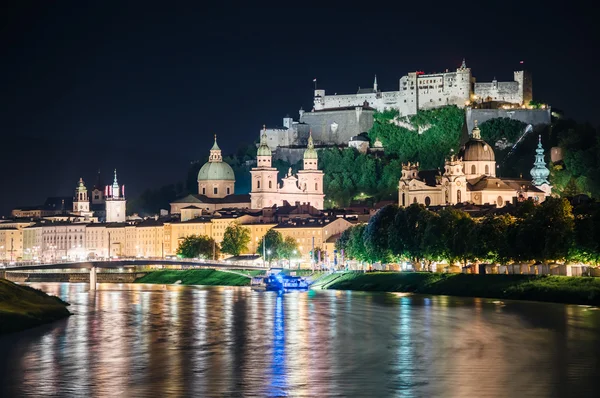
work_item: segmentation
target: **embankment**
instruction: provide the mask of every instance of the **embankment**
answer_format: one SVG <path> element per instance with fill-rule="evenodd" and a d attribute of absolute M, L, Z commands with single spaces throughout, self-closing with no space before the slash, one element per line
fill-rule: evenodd
<path fill-rule="evenodd" d="M 164 270 L 151 272 L 135 281 L 135 283 L 166 284 L 173 284 L 180 280 L 182 285 L 197 285 L 220 286 L 249 286 L 251 279 L 247 276 L 239 273 L 202 269 L 195 270 Z"/>
<path fill-rule="evenodd" d="M 600 278 L 584 277 L 513 275 L 484 275 L 460 274 L 414 273 L 372 272 L 373 273 L 348 272 L 332 274 L 317 280 L 313 288 L 345 290 L 391 292 L 407 292 L 425 294 L 491 298 L 539 301 L 573 304 L 582 304 L 600 306 Z"/>
<path fill-rule="evenodd" d="M 39 290 L 26 286 L 18 285 L 4 279 L 0 279 L 0 334 L 18 331 L 54 321 L 71 315 L 67 308 L 68 304 L 56 297 L 50 296 Z"/>

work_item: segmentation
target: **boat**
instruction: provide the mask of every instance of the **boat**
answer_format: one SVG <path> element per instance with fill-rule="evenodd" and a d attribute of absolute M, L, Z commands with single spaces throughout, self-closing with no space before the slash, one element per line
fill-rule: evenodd
<path fill-rule="evenodd" d="M 251 286 L 253 290 L 270 291 L 287 291 L 308 290 L 309 285 L 305 278 L 299 277 L 300 276 L 287 275 L 283 273 L 281 268 L 270 268 L 266 276 L 261 276 L 253 277 L 251 281 Z"/>

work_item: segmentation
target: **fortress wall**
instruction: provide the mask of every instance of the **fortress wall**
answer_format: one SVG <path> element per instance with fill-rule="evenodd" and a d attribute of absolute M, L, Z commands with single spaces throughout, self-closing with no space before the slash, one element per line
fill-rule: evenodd
<path fill-rule="evenodd" d="M 468 131 L 472 131 L 474 124 L 474 120 L 477 120 L 479 125 L 490 119 L 507 117 L 513 119 L 515 119 L 534 126 L 540 124 L 550 124 L 551 120 L 551 112 L 550 108 L 546 109 L 478 109 L 466 108 L 466 115 Z"/>
<path fill-rule="evenodd" d="M 356 110 L 325 111 L 317 112 L 305 112 L 300 121 L 306 123 L 311 127 L 314 141 L 317 145 L 321 143 L 343 145 L 347 145 L 350 138 L 363 132 L 367 132 L 372 128 L 374 121 L 374 111 L 360 108 Z M 337 124 L 337 129 L 332 128 L 334 123 Z M 295 145 L 302 145 L 301 141 Z"/>
<path fill-rule="evenodd" d="M 523 101 L 523 94 L 519 82 L 515 81 L 511 82 L 483 83 L 475 83 L 474 88 L 474 94 L 483 99 L 491 98 L 494 101 L 502 101 L 512 103 L 521 104 Z"/>
<path fill-rule="evenodd" d="M 303 155 L 306 148 L 300 147 L 295 148 L 287 147 L 278 147 L 274 154 L 273 159 L 276 160 L 281 160 L 289 162 L 290 164 L 294 164 L 303 159 Z"/>

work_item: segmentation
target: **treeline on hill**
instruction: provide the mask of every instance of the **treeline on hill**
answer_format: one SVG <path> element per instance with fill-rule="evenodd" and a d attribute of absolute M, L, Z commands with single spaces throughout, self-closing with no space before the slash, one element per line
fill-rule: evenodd
<path fill-rule="evenodd" d="M 411 262 L 418 270 L 423 263 L 426 271 L 434 260 L 465 264 L 472 262 L 508 264 L 514 262 L 528 262 L 579 261 L 597 265 L 600 261 L 600 203 L 594 202 L 578 206 L 574 210 L 568 200 L 559 198 L 547 198 L 545 202 L 537 205 L 530 201 L 522 202 L 512 214 L 487 215 L 481 218 L 473 218 L 466 212 L 450 207 L 434 213 L 421 205 L 414 204 L 407 208 L 402 208 L 392 205 L 382 208 L 367 224 L 357 225 L 343 232 L 336 245 L 338 251 L 344 250 L 346 258 L 371 263 L 377 262 L 388 263 L 403 261 Z"/>
<path fill-rule="evenodd" d="M 563 160 L 550 165 L 550 181 L 553 186 L 553 192 L 564 197 L 572 197 L 576 195 L 583 194 L 596 198 L 600 198 L 600 132 L 589 124 L 579 124 L 572 120 L 565 120 L 559 119 L 549 129 L 549 141 L 551 146 L 560 147 L 563 155 Z"/>

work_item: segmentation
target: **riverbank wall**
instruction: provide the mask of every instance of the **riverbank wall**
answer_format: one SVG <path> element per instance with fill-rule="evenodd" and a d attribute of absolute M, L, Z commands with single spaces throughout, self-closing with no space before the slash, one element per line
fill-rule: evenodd
<path fill-rule="evenodd" d="M 315 289 L 353 290 L 360 291 L 394 292 L 404 292 L 424 294 L 490 298 L 539 301 L 600 306 L 600 279 L 591 277 L 544 276 L 522 275 L 499 275 L 453 274 L 410 272 L 403 273 L 393 272 L 342 272 L 327 275 L 316 280 L 311 288 Z"/>
<path fill-rule="evenodd" d="M 0 334 L 15 332 L 47 323 L 72 315 L 67 309 L 68 304 L 56 297 L 48 295 L 42 291 L 26 286 L 18 285 L 5 279 L 0 279 Z"/>
<path fill-rule="evenodd" d="M 206 269 L 196 269 L 194 270 L 164 270 L 151 272 L 144 276 L 134 281 L 137 283 L 163 284 L 171 284 L 178 283 L 182 285 L 196 285 L 219 286 L 249 286 L 251 281 L 251 276 L 254 272 L 245 272 L 222 271 Z"/>

